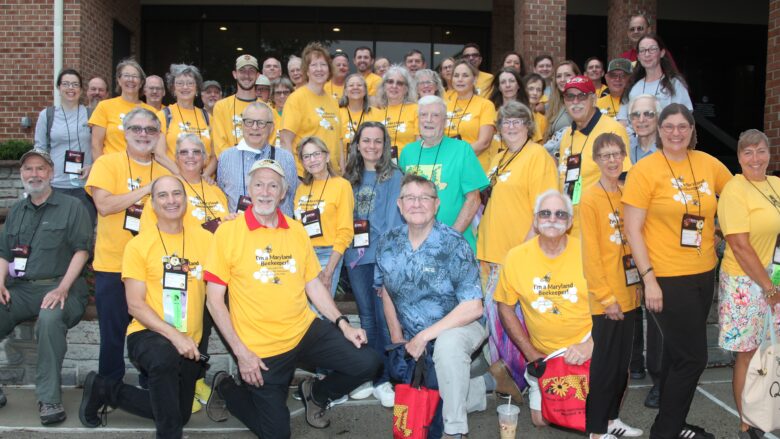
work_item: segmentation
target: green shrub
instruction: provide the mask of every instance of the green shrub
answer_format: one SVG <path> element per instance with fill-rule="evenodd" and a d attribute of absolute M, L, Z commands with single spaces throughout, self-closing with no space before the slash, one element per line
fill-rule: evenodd
<path fill-rule="evenodd" d="M 0 143 L 0 160 L 19 160 L 24 153 L 33 148 L 33 143 L 28 140 L 12 139 Z"/>

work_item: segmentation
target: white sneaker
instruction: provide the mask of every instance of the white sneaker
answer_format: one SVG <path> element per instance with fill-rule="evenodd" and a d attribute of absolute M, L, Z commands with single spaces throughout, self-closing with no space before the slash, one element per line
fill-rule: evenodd
<path fill-rule="evenodd" d="M 335 406 L 342 404 L 348 401 L 349 400 L 349 396 L 347 395 L 342 396 L 342 397 L 335 400 L 330 401 L 327 406 L 327 409 L 331 409 Z"/>
<path fill-rule="evenodd" d="M 387 408 L 391 408 L 394 406 L 394 402 L 395 394 L 392 386 L 389 382 L 385 382 L 378 386 L 373 388 L 373 396 L 378 400 L 379 400 L 382 406 Z"/>
<path fill-rule="evenodd" d="M 369 397 L 373 394 L 374 387 L 372 381 L 368 381 L 359 386 L 349 393 L 349 397 L 356 400 L 360 400 L 365 399 Z"/>
<path fill-rule="evenodd" d="M 643 430 L 636 428 L 630 426 L 626 424 L 618 418 L 617 418 L 609 422 L 608 429 L 608 433 L 620 437 L 639 437 L 643 435 Z"/>

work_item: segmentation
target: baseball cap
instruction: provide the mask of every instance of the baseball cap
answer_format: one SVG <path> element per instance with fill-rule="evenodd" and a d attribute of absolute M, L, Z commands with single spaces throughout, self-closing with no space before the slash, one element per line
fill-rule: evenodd
<path fill-rule="evenodd" d="M 45 160 L 51 167 L 55 167 L 54 166 L 53 162 L 49 153 L 43 150 L 37 149 L 31 149 L 23 154 L 20 159 L 20 165 L 23 165 L 27 158 L 34 156 L 38 156 Z"/>
<path fill-rule="evenodd" d="M 572 88 L 577 89 L 584 93 L 595 93 L 595 87 L 592 81 L 588 77 L 581 75 L 573 77 L 565 84 L 564 88 L 564 92 Z"/>
<path fill-rule="evenodd" d="M 630 60 L 623 58 L 617 58 L 609 61 L 607 72 L 610 72 L 616 70 L 621 70 L 627 73 L 632 73 L 632 64 Z"/>
<path fill-rule="evenodd" d="M 284 171 L 278 161 L 271 159 L 262 159 L 254 162 L 248 173 L 251 176 L 254 171 L 261 169 L 270 169 L 274 171 L 284 178 L 286 178 Z"/>
<path fill-rule="evenodd" d="M 216 87 L 221 91 L 222 91 L 222 87 L 221 86 L 217 81 L 213 80 L 207 80 L 209 81 L 204 81 L 201 88 L 201 92 L 206 90 L 210 87 Z"/>
<path fill-rule="evenodd" d="M 259 85 L 266 86 L 270 87 L 271 85 L 270 80 L 264 75 L 260 74 L 257 79 L 255 83 L 255 85 Z"/>
<path fill-rule="evenodd" d="M 253 67 L 259 71 L 257 59 L 251 55 L 246 54 L 239 56 L 236 60 L 236 70 L 240 70 L 243 67 L 248 65 Z"/>

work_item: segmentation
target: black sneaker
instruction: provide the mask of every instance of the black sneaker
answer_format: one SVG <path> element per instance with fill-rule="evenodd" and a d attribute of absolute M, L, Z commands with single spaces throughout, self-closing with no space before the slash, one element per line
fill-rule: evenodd
<path fill-rule="evenodd" d="M 105 409 L 101 411 L 101 407 L 105 406 L 105 402 L 101 396 L 100 388 L 102 384 L 102 378 L 98 376 L 95 371 L 89 373 L 86 377 L 83 388 L 83 393 L 79 411 L 79 418 L 84 427 L 95 428 L 105 423 L 103 418 L 105 415 Z"/>
<path fill-rule="evenodd" d="M 660 389 L 658 385 L 654 385 L 648 393 L 645 399 L 644 404 L 647 408 L 656 409 L 660 408 Z"/>
<path fill-rule="evenodd" d="M 38 401 L 38 405 L 41 424 L 45 426 L 62 422 L 67 418 L 66 413 L 62 403 L 47 403 Z"/>
<path fill-rule="evenodd" d="M 690 424 L 685 424 L 683 428 L 680 432 L 678 436 L 679 438 L 688 439 L 715 439 L 715 435 L 706 431 L 701 427 Z"/>
<path fill-rule="evenodd" d="M 0 408 L 4 407 L 7 403 L 7 399 L 1 387 L 0 390 Z"/>
<path fill-rule="evenodd" d="M 226 406 L 226 402 L 224 398 L 221 394 L 218 387 L 226 380 L 232 378 L 226 371 L 220 371 L 215 374 L 212 384 L 211 393 L 206 404 L 206 411 L 208 418 L 215 422 L 225 422 L 228 418 L 229 412 Z"/>
<path fill-rule="evenodd" d="M 317 404 L 313 398 L 312 391 L 315 380 L 314 378 L 310 378 L 303 381 L 299 386 L 298 393 L 303 403 L 305 410 L 307 423 L 314 428 L 322 429 L 328 427 L 330 424 L 327 408 Z"/>

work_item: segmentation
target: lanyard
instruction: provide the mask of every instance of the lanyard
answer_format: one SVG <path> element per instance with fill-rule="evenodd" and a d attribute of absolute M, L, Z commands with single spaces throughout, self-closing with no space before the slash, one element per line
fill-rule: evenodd
<path fill-rule="evenodd" d="M 571 136 L 570 146 L 569 148 L 570 152 L 569 156 L 575 155 L 573 146 L 574 136 L 575 130 L 573 129 L 572 128 L 570 138 Z M 586 136 L 586 137 L 579 154 L 583 152 L 588 140 L 590 135 L 593 131 L 592 129 Z"/>
<path fill-rule="evenodd" d="M 435 172 L 435 168 L 440 150 L 441 145 L 443 141 L 443 136 L 442 138 L 437 146 L 437 151 L 434 159 L 433 166 L 431 172 L 431 178 L 433 178 L 433 173 Z M 423 149 L 423 145 L 424 141 L 421 141 L 420 150 L 418 154 L 418 159 L 416 167 L 416 171 L 417 175 L 419 175 L 420 167 L 421 156 Z"/>
<path fill-rule="evenodd" d="M 194 187 L 188 182 L 186 178 L 182 177 L 184 181 L 196 195 L 198 199 L 208 211 L 210 213 L 212 218 L 217 218 L 213 211 L 209 208 L 205 198 L 205 191 L 202 177 L 200 182 L 202 195 L 197 193 Z"/>
<path fill-rule="evenodd" d="M 664 152 L 661 151 L 669 168 L 670 172 L 677 183 L 677 187 L 682 197 L 684 203 L 685 209 L 685 213 L 688 214 L 687 201 L 687 197 L 685 193 L 682 189 L 682 183 L 675 174 Z M 693 170 L 689 155 L 686 150 L 686 157 L 692 174 L 693 180 L 693 184 L 696 191 L 697 196 L 698 216 L 701 216 L 701 200 L 700 195 Z"/>
<path fill-rule="evenodd" d="M 348 113 L 349 123 L 349 128 L 352 133 L 353 137 L 352 141 L 354 142 L 354 137 L 357 133 L 357 130 L 362 123 L 365 111 L 361 109 L 360 119 L 359 117 L 358 125 L 356 126 L 354 125 L 350 110 L 348 106 L 346 108 Z M 400 116 L 399 114 L 399 118 L 400 120 Z"/>
<path fill-rule="evenodd" d="M 607 198 L 612 213 L 616 214 L 616 223 L 620 238 L 621 247 L 622 255 L 625 256 L 627 252 L 626 253 L 625 245 L 624 236 L 621 223 L 622 221 L 620 214 L 615 209 L 611 201 L 609 193 L 599 179 L 599 184 L 603 190 Z M 622 192 L 618 185 L 618 191 L 622 196 Z"/>
<path fill-rule="evenodd" d="M 78 147 L 79 152 L 83 151 L 82 150 L 80 142 L 80 138 L 78 134 L 78 130 L 79 114 L 80 106 L 77 106 L 76 117 L 76 123 L 75 132 L 77 140 Z M 71 139 L 67 115 L 63 107 L 61 105 L 61 110 L 63 114 L 65 121 L 68 139 L 68 148 L 71 144 Z"/>
<path fill-rule="evenodd" d="M 159 237 L 163 247 L 164 248 L 165 256 L 173 256 L 168 253 L 168 252 L 163 239 L 159 226 L 156 225 L 158 232 Z M 182 251 L 181 258 L 184 259 L 185 242 L 185 230 L 182 226 Z"/>
<path fill-rule="evenodd" d="M 237 99 L 236 95 L 234 95 L 233 104 L 233 116 L 231 122 L 233 126 L 234 145 L 238 145 L 237 133 L 237 129 L 235 121 L 236 115 L 236 105 Z"/>
<path fill-rule="evenodd" d="M 405 104 L 405 102 L 402 102 L 399 112 L 397 124 L 394 132 L 393 141 L 393 145 L 397 145 L 396 140 L 397 140 L 398 130 L 398 126 L 401 122 L 401 118 Z M 385 116 L 384 118 L 389 126 L 390 122 L 387 117 L 389 106 L 385 108 Z M 362 115 L 361 118 L 362 120 Z"/>
<path fill-rule="evenodd" d="M 199 123 L 196 110 L 194 106 L 192 111 L 193 111 L 197 133 L 198 137 L 202 139 L 201 132 L 201 130 L 199 126 Z M 180 105 L 176 104 L 177 109 L 180 116 L 180 118 L 183 124 L 187 125 L 182 114 Z M 235 105 L 234 107 L 234 113 L 235 111 Z M 187 132 L 189 131 L 184 131 Z"/>
<path fill-rule="evenodd" d="M 774 201 L 768 196 L 763 192 L 754 184 L 749 179 L 745 178 L 745 180 L 749 182 L 768 202 L 780 213 L 780 201 Z M 772 192 L 774 193 L 778 200 L 780 200 L 780 197 L 774 189 L 767 178 L 766 182 Z"/>
<path fill-rule="evenodd" d="M 506 163 L 502 167 L 502 162 L 506 155 L 509 150 L 505 149 L 494 174 L 489 178 L 491 179 L 490 184 L 491 188 L 495 185 L 498 175 L 510 165 L 511 163 L 522 151 L 531 138 L 529 136 L 519 150 L 513 153 L 513 154 Z M 504 146 L 503 138 L 502 140 L 502 146 Z"/>
<path fill-rule="evenodd" d="M 666 76 L 662 74 L 661 78 L 658 79 L 658 85 L 657 83 L 656 89 L 653 94 L 653 96 L 657 96 L 658 91 L 661 84 L 662 79 Z M 645 87 L 647 83 L 647 81 L 646 77 L 644 78 L 643 79 L 643 85 L 642 94 L 645 94 Z"/>
<path fill-rule="evenodd" d="M 128 166 L 128 170 L 130 177 L 131 182 L 132 182 L 133 178 L 130 160 L 129 155 L 130 154 L 126 152 L 127 162 Z M 154 159 L 151 160 L 149 181 L 150 183 L 153 179 L 153 173 Z M 132 187 L 132 183 L 131 184 L 131 188 Z M 131 191 L 134 189 L 130 189 Z M 140 186 L 140 181 L 139 184 Z"/>
<path fill-rule="evenodd" d="M 462 120 L 466 113 L 475 94 L 476 93 L 472 93 L 472 94 L 468 101 L 466 106 L 462 112 L 460 114 L 460 118 L 456 127 L 456 135 L 460 135 L 459 127 Z M 455 107 L 457 107 L 457 102 L 458 100 L 456 96 L 454 103 L 453 110 L 453 114 L 455 110 Z M 448 134 L 447 132 L 448 137 L 450 137 L 451 125 L 452 124 L 448 124 Z"/>
<path fill-rule="evenodd" d="M 17 236 L 15 246 L 19 246 L 21 234 L 21 229 L 24 222 L 24 217 L 25 219 L 27 209 L 23 207 L 22 212 L 22 217 L 17 230 Z M 29 240 L 29 245 L 31 245 L 39 227 L 45 212 L 41 212 L 41 214 Z M 45 210 L 46 205 L 42 206 Z"/>
<path fill-rule="evenodd" d="M 323 200 L 323 196 L 328 182 L 330 177 L 330 173 L 328 173 L 328 175 L 326 179 L 319 198 L 318 201 L 317 205 Z M 308 202 L 311 202 L 311 196 L 315 180 L 313 178 L 309 193 L 307 198 Z"/>

